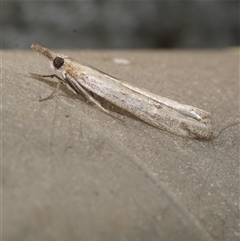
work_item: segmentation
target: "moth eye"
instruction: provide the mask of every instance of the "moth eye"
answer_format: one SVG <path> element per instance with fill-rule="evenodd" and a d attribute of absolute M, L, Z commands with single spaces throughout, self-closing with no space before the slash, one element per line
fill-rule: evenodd
<path fill-rule="evenodd" d="M 60 57 L 57 57 L 53 60 L 53 64 L 56 69 L 62 68 L 61 67 L 64 63 L 64 59 Z"/>

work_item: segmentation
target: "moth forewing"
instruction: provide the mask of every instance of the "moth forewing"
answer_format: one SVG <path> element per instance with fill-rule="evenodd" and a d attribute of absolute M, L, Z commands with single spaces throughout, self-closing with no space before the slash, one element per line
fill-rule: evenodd
<path fill-rule="evenodd" d="M 101 109 L 108 113 L 110 113 L 90 94 L 93 93 L 97 95 L 134 115 L 140 119 L 156 127 L 175 134 L 191 138 L 204 139 L 210 139 L 212 136 L 211 114 L 200 109 L 187 105 L 180 104 L 180 103 L 154 94 L 146 90 L 122 81 L 94 68 L 63 55 L 57 54 L 37 44 L 33 44 L 32 48 L 47 58 L 50 62 L 50 66 L 62 74 L 63 82 L 71 88 L 77 94 L 82 94 L 90 101 L 97 105 Z"/>
<path fill-rule="evenodd" d="M 176 134 L 193 138 L 204 138 L 208 139 L 211 135 L 212 131 L 211 126 L 211 120 L 205 117 L 198 120 L 190 116 L 193 114 L 188 110 L 195 110 L 195 108 L 188 106 L 186 110 L 181 104 L 177 103 L 182 109 L 172 107 L 165 104 L 166 101 L 160 101 L 155 98 L 149 98 L 149 92 L 144 92 L 142 89 L 139 93 L 136 88 L 131 89 L 117 81 L 112 81 L 112 77 L 100 76 L 96 79 L 96 75 L 92 73 L 88 75 L 84 75 L 80 79 L 78 75 L 74 81 L 78 81 L 80 86 L 84 86 L 88 90 L 136 116 L 141 119 L 150 124 L 157 127 Z M 183 110 L 187 111 L 187 115 L 184 114 Z"/>
<path fill-rule="evenodd" d="M 198 108 L 191 106 L 182 104 L 176 101 L 171 100 L 167 98 L 156 95 L 145 89 L 126 82 L 120 80 L 97 69 L 93 67 L 77 61 L 71 58 L 69 58 L 76 67 L 84 72 L 89 75 L 91 72 L 96 78 L 100 73 L 99 79 L 103 74 L 106 78 L 110 78 L 110 80 L 131 90 L 147 97 L 158 102 L 174 109 L 181 114 L 186 115 L 193 118 L 197 120 L 201 120 L 201 119 L 210 117 L 211 115 L 210 113 L 202 110 Z M 78 77 L 82 77 L 81 73 Z"/>

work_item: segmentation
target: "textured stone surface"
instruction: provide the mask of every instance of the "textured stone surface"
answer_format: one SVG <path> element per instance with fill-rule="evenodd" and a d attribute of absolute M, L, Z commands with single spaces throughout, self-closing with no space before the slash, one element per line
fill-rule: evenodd
<path fill-rule="evenodd" d="M 182 138 L 157 129 L 128 116 L 123 116 L 125 124 L 121 123 L 75 96 L 62 86 L 56 97 L 47 101 L 39 102 L 39 98 L 49 96 L 55 85 L 54 80 L 38 80 L 31 77 L 28 72 L 43 74 L 51 73 L 47 63 L 33 51 L 2 51 L 2 156 L 2 202 L 3 240 L 17 241 L 22 240 L 105 240 L 216 240 L 235 241 L 239 240 L 238 226 L 239 216 L 238 202 L 239 192 L 239 125 L 228 128 L 216 139 L 211 142 L 206 142 Z M 155 93 L 211 112 L 216 133 L 229 124 L 239 121 L 239 61 L 238 50 L 219 51 L 60 51 L 127 81 L 149 89 Z M 130 61 L 128 65 L 116 64 L 116 58 Z"/>

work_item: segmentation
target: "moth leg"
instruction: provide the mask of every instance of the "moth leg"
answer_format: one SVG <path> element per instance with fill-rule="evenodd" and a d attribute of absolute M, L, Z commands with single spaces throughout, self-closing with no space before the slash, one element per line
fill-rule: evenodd
<path fill-rule="evenodd" d="M 125 123 L 124 120 L 114 115 L 108 110 L 103 107 L 100 102 L 99 102 L 95 99 L 93 98 L 91 94 L 86 92 L 88 95 L 86 96 L 85 94 L 85 96 L 87 99 L 87 101 L 93 103 L 95 105 L 104 112 L 110 116 L 113 116 L 111 117 L 118 119 L 116 120 L 123 122 L 121 123 Z"/>
<path fill-rule="evenodd" d="M 86 98 L 88 102 L 93 103 L 95 105 L 104 112 L 109 115 L 113 117 L 114 118 L 115 118 L 123 123 L 125 123 L 124 120 L 114 115 L 108 110 L 103 107 L 100 102 L 99 102 L 95 99 L 94 99 L 93 95 L 79 84 L 78 87 L 78 92 L 82 92 L 80 93 Z"/>
<path fill-rule="evenodd" d="M 33 73 L 29 73 L 32 75 L 36 77 L 47 78 L 47 77 L 54 78 L 54 77 L 58 79 L 59 80 L 56 87 L 53 91 L 49 96 L 45 98 L 39 99 L 39 101 L 44 101 L 50 99 L 52 99 L 53 98 L 55 93 L 60 87 L 61 83 L 64 83 L 64 80 L 59 77 L 59 76 L 55 74 L 47 75 L 41 75 Z"/>
<path fill-rule="evenodd" d="M 83 88 L 82 87 L 81 85 L 81 95 L 82 93 L 87 100 L 87 102 L 93 103 L 95 105 L 103 111 L 108 114 L 110 114 L 110 112 L 101 105 L 100 102 L 99 102 L 95 99 L 94 99 L 93 95 Z M 79 85 L 78 87 L 80 87 Z"/>

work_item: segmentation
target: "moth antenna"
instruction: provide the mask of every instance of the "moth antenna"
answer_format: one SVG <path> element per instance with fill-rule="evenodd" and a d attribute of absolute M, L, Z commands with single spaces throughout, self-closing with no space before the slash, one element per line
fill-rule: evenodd
<path fill-rule="evenodd" d="M 222 133 L 223 132 L 227 129 L 233 126 L 240 124 L 240 120 L 239 122 L 236 122 L 228 125 L 222 128 L 219 132 L 214 138 L 215 139 L 217 139 Z"/>

